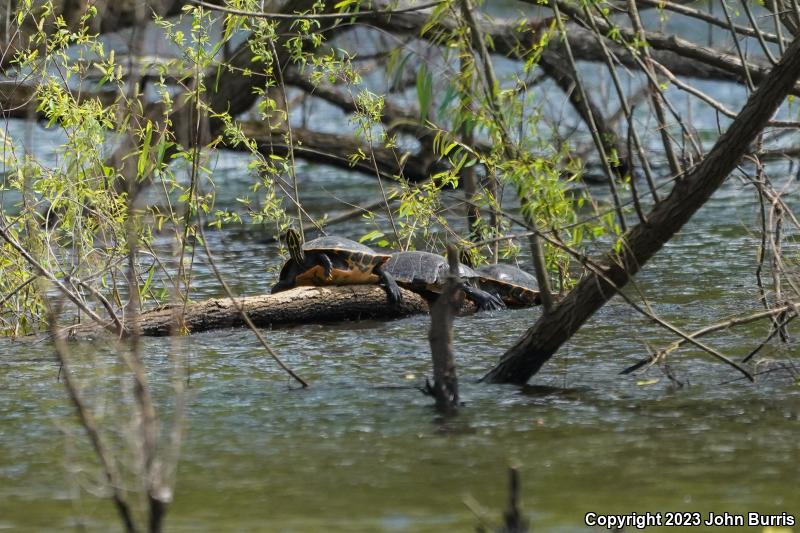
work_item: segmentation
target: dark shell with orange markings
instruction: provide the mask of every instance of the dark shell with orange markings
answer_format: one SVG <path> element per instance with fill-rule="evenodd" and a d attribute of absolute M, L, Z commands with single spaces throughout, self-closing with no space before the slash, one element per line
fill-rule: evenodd
<path fill-rule="evenodd" d="M 352 240 L 336 236 L 325 236 L 306 242 L 302 247 L 305 254 L 323 253 L 328 256 L 333 266 L 330 279 L 326 277 L 324 267 L 319 264 L 315 264 L 297 275 L 295 279 L 296 285 L 312 286 L 329 285 L 373 284 L 379 283 L 379 277 L 373 272 L 374 268 L 382 265 L 389 259 L 390 255 L 377 253 L 367 246 Z"/>

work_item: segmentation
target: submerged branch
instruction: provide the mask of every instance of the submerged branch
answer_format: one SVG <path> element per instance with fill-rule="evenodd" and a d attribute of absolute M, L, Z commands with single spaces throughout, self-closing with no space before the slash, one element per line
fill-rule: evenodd
<path fill-rule="evenodd" d="M 431 350 L 434 380 L 433 385 L 427 384 L 426 393 L 434 397 L 437 410 L 442 413 L 449 414 L 455 413 L 459 406 L 458 383 L 453 346 L 452 328 L 455 317 L 463 305 L 465 297 L 464 293 L 460 286 L 458 254 L 453 246 L 448 246 L 448 255 L 449 273 L 445 282 L 443 291 L 431 307 L 431 321 L 428 337 Z"/>
<path fill-rule="evenodd" d="M 630 374 L 642 368 L 656 363 L 662 360 L 670 353 L 676 350 L 686 343 L 703 336 L 719 331 L 727 330 L 736 326 L 750 323 L 767 318 L 772 319 L 785 313 L 797 311 L 798 304 L 792 303 L 764 311 L 759 312 L 743 317 L 737 317 L 716 323 L 697 330 L 691 333 L 686 337 L 675 341 L 668 346 L 643 359 L 620 372 L 620 374 Z M 746 362 L 750 357 L 746 357 L 742 362 Z"/>

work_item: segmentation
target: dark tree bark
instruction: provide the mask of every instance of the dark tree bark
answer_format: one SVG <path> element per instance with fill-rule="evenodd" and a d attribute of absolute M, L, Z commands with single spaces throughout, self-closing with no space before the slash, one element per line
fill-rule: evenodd
<path fill-rule="evenodd" d="M 637 225 L 623 236 L 621 250 L 607 255 L 602 263 L 602 271 L 592 273 L 583 279 L 573 291 L 548 314 L 543 316 L 506 352 L 497 365 L 483 378 L 490 382 L 525 384 L 590 317 L 617 293 L 645 263 L 669 241 L 718 188 L 733 170 L 750 145 L 793 88 L 800 74 L 800 39 L 796 39 L 788 48 L 780 61 L 750 97 L 741 112 L 699 165 L 676 184 L 668 197 L 647 214 L 647 222 Z"/>
<path fill-rule="evenodd" d="M 661 34 L 648 32 L 648 40 L 652 39 L 652 57 L 676 75 L 692 78 L 737 82 L 741 83 L 745 80 L 744 69 L 739 59 L 722 51 L 698 46 L 684 40 Z M 531 19 L 525 27 L 515 23 L 493 23 L 479 22 L 478 26 L 484 34 L 491 37 L 494 53 L 510 57 L 520 58 L 540 40 L 540 32 L 548 28 L 551 18 Z M 575 23 L 567 23 L 567 34 L 575 59 L 581 61 L 604 62 L 606 58 L 593 33 Z M 361 20 L 387 31 L 418 36 L 429 19 L 429 15 L 422 13 L 403 13 L 390 16 L 376 16 Z M 621 65 L 636 69 L 640 67 L 625 47 L 609 40 L 606 47 L 620 60 Z M 764 62 L 751 62 L 750 67 L 754 80 L 760 80 L 769 68 Z M 447 19 L 440 22 L 441 28 L 455 30 L 455 21 Z M 625 39 L 632 40 L 634 36 L 632 30 L 622 28 Z M 564 8 L 563 12 L 569 14 L 578 13 L 578 10 Z M 557 39 L 553 39 L 549 46 L 558 47 Z M 435 31 L 427 31 L 425 38 L 435 35 Z M 535 3 L 535 0 L 521 0 L 528 3 Z"/>
<path fill-rule="evenodd" d="M 292 128 L 293 149 L 295 157 L 308 161 L 326 164 L 350 170 L 355 170 L 374 177 L 376 165 L 383 178 L 393 179 L 401 174 L 408 182 L 417 183 L 428 180 L 431 175 L 444 169 L 444 165 L 431 155 L 404 153 L 398 150 L 379 146 L 370 147 L 349 134 L 342 135 L 326 133 L 300 128 Z M 274 154 L 284 156 L 288 153 L 285 130 L 269 130 L 262 122 L 250 121 L 242 124 L 243 131 L 257 142 L 260 151 L 265 154 Z M 349 157 L 359 151 L 363 152 L 368 158 L 352 164 Z M 374 165 L 371 157 L 375 158 Z"/>

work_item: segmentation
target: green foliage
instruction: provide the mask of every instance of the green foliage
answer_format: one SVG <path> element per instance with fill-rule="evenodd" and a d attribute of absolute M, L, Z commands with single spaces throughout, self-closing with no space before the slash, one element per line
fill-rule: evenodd
<path fill-rule="evenodd" d="M 148 115 L 146 102 L 137 85 L 137 72 L 131 71 L 89 29 L 95 9 L 90 7 L 75 29 L 69 29 L 51 1 L 41 5 L 23 4 L 17 12 L 18 23 L 29 23 L 28 47 L 16 52 L 15 67 L 29 79 L 37 79 L 34 95 L 36 110 L 46 121 L 46 128 L 60 132 L 61 143 L 50 151 L 54 165 L 15 150 L 19 140 L 2 135 L 5 192 L 19 197 L 13 218 L 0 211 L 0 220 L 9 238 L 29 252 L 31 258 L 99 314 L 106 313 L 95 296 L 102 293 L 118 312 L 126 302 L 128 276 L 136 277 L 143 300 L 160 302 L 178 289 L 188 295 L 188 274 L 180 273 L 185 282 L 181 285 L 167 267 L 169 251 L 155 249 L 154 235 L 174 235 L 183 252 L 188 238 L 198 239 L 196 226 L 201 218 L 212 227 L 241 222 L 246 214 L 254 222 L 276 222 L 280 227 L 288 224 L 274 185 L 274 177 L 286 170 L 286 163 L 265 158 L 227 113 L 214 113 L 214 118 L 224 123 L 225 141 L 250 148 L 253 158 L 249 168 L 254 177 L 252 191 L 260 196 L 257 209 L 241 198 L 245 213 L 214 208 L 215 188 L 207 158 L 221 139 L 214 139 L 205 146 L 187 147 L 178 142 L 170 116 L 183 106 L 194 106 L 199 114 L 211 112 L 205 100 L 207 74 L 218 70 L 222 39 L 212 44 L 209 30 L 216 15 L 199 8 L 187 7 L 179 20 L 154 19 L 168 40 L 181 48 L 182 57 L 157 65 L 153 84 L 162 111 L 158 116 Z M 31 282 L 39 274 L 34 266 L 6 241 L 0 241 L 0 332 L 17 336 L 44 326 L 44 284 Z M 160 201 L 135 209 L 129 196 L 152 182 L 162 194 Z M 129 228 L 133 227 L 138 249 L 147 253 L 137 260 L 133 273 L 126 268 Z M 258 60 L 264 64 L 264 75 L 271 75 L 271 49 L 253 41 Z M 232 37 L 236 29 L 249 26 L 243 18 L 226 17 L 226 37 Z M 188 89 L 176 99 L 170 85 L 176 81 Z M 257 30 L 266 36 L 272 27 L 259 22 Z"/>
<path fill-rule="evenodd" d="M 348 123 L 360 145 L 350 153 L 335 154 L 355 164 L 374 166 L 387 206 L 363 217 L 362 241 L 385 247 L 442 250 L 446 241 L 461 244 L 477 263 L 497 257 L 514 258 L 523 251 L 527 239 L 511 236 L 520 217 L 551 233 L 553 241 L 580 251 L 586 242 L 619 230 L 609 213 L 579 221 L 578 213 L 599 209 L 586 192 L 575 192 L 581 171 L 567 142 L 551 145 L 560 133 L 541 119 L 542 95 L 528 84 L 537 76 L 540 56 L 558 30 L 556 22 L 538 32 L 527 49 L 517 51 L 525 60 L 519 72 L 492 81 L 466 22 L 461 17 L 461 3 L 449 0 L 436 6 L 421 32 L 441 53 L 421 58 L 419 51 L 401 45 L 388 51 L 379 63 L 391 92 L 407 84 L 415 91 L 417 109 L 403 125 L 428 131 L 418 139 L 423 151 L 440 164 L 427 181 L 410 184 L 402 173 L 388 177 L 379 172 L 375 149 L 393 151 L 401 168 L 407 157 L 408 131 L 387 120 L 387 95 L 366 84 L 356 52 L 324 43 L 321 20 L 299 18 L 290 23 L 210 11 L 188 4 L 177 19 L 153 19 L 167 41 L 179 49 L 179 56 L 144 66 L 118 56 L 90 31 L 95 10 L 90 7 L 77 26 L 69 28 L 52 3 L 24 3 L 17 11 L 17 22 L 33 29 L 15 57 L 15 67 L 29 79 L 36 79 L 35 108 L 51 130 L 61 132 L 50 163 L 16 151 L 19 141 L 3 133 L 0 142 L 7 174 L 2 186 L 18 200 L 13 217 L 0 212 L 2 227 L 49 273 L 68 284 L 88 307 L 104 314 L 96 296 L 101 293 L 118 312 L 127 302 L 127 279 L 134 279 L 145 303 L 160 304 L 166 298 L 190 299 L 193 253 L 188 245 L 200 241 L 200 224 L 220 230 L 231 224 L 258 223 L 275 234 L 310 221 L 301 206 L 303 193 L 296 177 L 294 149 L 298 144 L 289 125 L 291 100 L 287 95 L 279 53 L 315 85 L 349 96 L 354 108 Z M 5 241 L 0 258 L 0 330 L 18 335 L 42 326 L 44 300 L 40 283 L 29 282 L 37 269 Z M 246 153 L 250 187 L 231 205 L 217 205 L 212 163 L 215 151 L 225 146 Z M 226 75 L 252 79 L 260 125 L 241 122 L 213 100 Z M 569 252 L 547 244 L 547 266 L 565 289 L 579 273 Z M 480 215 L 471 228 L 464 228 L 462 188 L 468 178 L 478 186 L 467 200 Z M 217 125 L 214 138 L 204 140 L 198 122 L 176 120 L 181 116 L 207 117 Z M 335 9 L 346 13 L 372 7 L 369 3 L 350 0 L 336 3 Z M 265 150 L 263 136 L 281 137 L 289 153 Z M 247 12 L 262 9 L 257 0 L 236 0 L 230 6 Z M 133 201 L 147 186 L 155 190 L 146 204 Z M 141 93 L 143 69 L 148 69 L 148 98 Z M 139 251 L 130 272 L 126 256 L 133 247 Z M 250 36 L 235 51 L 230 49 L 244 31 Z M 323 11 L 325 2 L 315 2 L 310 13 Z M 517 33 L 535 31 L 520 22 Z M 634 50 L 646 43 L 626 43 Z M 238 62 L 247 53 L 252 61 Z"/>

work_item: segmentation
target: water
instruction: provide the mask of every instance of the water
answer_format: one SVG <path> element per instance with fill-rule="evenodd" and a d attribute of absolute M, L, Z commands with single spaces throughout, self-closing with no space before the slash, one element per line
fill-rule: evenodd
<path fill-rule="evenodd" d="M 490 509 L 496 519 L 505 503 L 507 465 L 519 464 L 523 482 L 523 507 L 540 531 L 576 531 L 587 512 L 712 511 L 780 513 L 798 511 L 797 425 L 800 414 L 800 386 L 785 372 L 766 373 L 754 385 L 690 347 L 671 356 L 673 373 L 688 386 L 676 387 L 656 369 L 643 376 L 617 376 L 620 370 L 673 339 L 615 298 L 548 364 L 532 383 L 566 390 L 529 391 L 474 383 L 536 318 L 538 309 L 497 312 L 459 318 L 455 328 L 464 410 L 457 419 L 442 425 L 427 399 L 415 389 L 430 372 L 425 316 L 393 321 L 301 326 L 265 332 L 286 362 L 312 384 L 310 390 L 294 390 L 246 330 L 205 332 L 177 342 L 148 338 L 144 349 L 158 399 L 169 398 L 170 350 L 174 350 L 190 368 L 185 437 L 168 525 L 174 531 L 415 531 L 472 530 L 477 521 L 462 502 L 469 496 Z M 110 503 L 95 493 L 100 475 L 73 418 L 48 345 L 2 340 L 0 364 L 0 527 L 21 531 L 70 529 L 80 524 L 91 530 L 104 530 L 117 522 Z M 732 182 L 716 195 L 684 232 L 650 263 L 637 280 L 659 315 L 689 330 L 746 310 L 758 310 L 752 267 L 757 239 L 741 226 L 755 215 L 749 193 Z M 276 257 L 257 230 L 240 229 L 233 239 L 212 233 L 212 247 L 224 261 L 225 274 L 252 293 L 263 292 L 271 281 L 266 271 Z M 111 424 L 120 391 L 113 347 L 80 343 L 72 351 L 93 354 L 76 360 L 88 394 Z M 730 356 L 742 357 L 766 335 L 766 324 L 758 323 L 725 333 L 708 342 Z M 759 356 L 789 362 L 796 346 L 771 343 Z M 215 294 L 213 282 L 201 265 L 196 297 Z"/>

